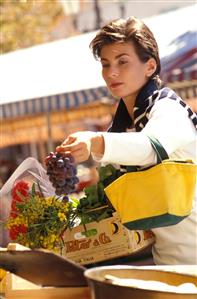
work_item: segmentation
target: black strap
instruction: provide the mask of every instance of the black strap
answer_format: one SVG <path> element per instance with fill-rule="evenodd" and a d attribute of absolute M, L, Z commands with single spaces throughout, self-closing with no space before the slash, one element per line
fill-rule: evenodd
<path fill-rule="evenodd" d="M 152 136 L 148 136 L 149 140 L 150 140 L 151 144 L 157 155 L 157 164 L 162 162 L 164 160 L 169 159 L 169 157 L 166 151 L 159 141 L 154 137 Z"/>

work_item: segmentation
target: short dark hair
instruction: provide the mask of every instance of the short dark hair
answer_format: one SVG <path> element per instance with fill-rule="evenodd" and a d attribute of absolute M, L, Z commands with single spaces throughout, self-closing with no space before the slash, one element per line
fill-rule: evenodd
<path fill-rule="evenodd" d="M 160 86 L 160 80 L 159 75 L 161 68 L 158 46 L 153 34 L 149 28 L 145 25 L 143 21 L 138 19 L 134 17 L 131 17 L 125 20 L 123 19 L 118 19 L 113 21 L 101 28 L 97 34 L 90 44 L 90 48 L 92 49 L 93 54 L 96 59 L 99 59 L 100 57 L 103 46 L 115 43 L 131 42 L 134 46 L 136 53 L 141 61 L 144 62 L 148 61 L 150 58 L 154 58 L 156 62 L 157 67 L 154 73 L 151 77 L 155 79 Z"/>

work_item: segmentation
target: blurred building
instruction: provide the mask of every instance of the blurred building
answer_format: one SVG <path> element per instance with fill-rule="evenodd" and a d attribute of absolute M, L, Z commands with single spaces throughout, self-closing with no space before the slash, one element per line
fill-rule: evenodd
<path fill-rule="evenodd" d="M 139 18 L 145 18 L 149 17 L 170 11 L 175 10 L 179 8 L 188 6 L 196 1 L 178 1 L 168 0 L 164 1 L 156 0 L 152 1 L 146 0 L 142 1 L 138 0 L 137 1 L 127 0 L 93 0 L 89 1 L 85 0 L 71 0 L 67 1 L 63 0 L 58 0 L 62 5 L 65 15 L 57 22 L 57 26 L 53 30 L 51 34 L 51 39 L 57 39 L 61 38 L 75 35 L 96 30 L 106 23 L 113 19 L 120 18 L 126 18 L 133 15 Z"/>
<path fill-rule="evenodd" d="M 133 15 L 139 18 L 144 18 L 163 13 L 193 4 L 192 1 L 176 1 L 170 0 L 162 1 L 158 0 L 152 1 L 146 0 L 142 1 L 120 0 L 113 0 L 109 1 L 105 0 L 94 0 L 90 1 L 82 0 L 68 1 L 60 0 L 63 6 L 65 13 L 65 15 L 71 17 L 73 20 L 73 24 L 76 30 L 80 32 L 86 32 L 95 30 L 109 21 L 113 19 L 120 18 L 126 18 Z"/>

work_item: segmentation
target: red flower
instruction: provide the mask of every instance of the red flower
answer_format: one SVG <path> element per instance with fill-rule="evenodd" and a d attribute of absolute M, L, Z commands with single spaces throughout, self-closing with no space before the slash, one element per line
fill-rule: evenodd
<path fill-rule="evenodd" d="M 10 235 L 11 240 L 16 240 L 18 236 L 20 233 L 25 234 L 27 231 L 27 227 L 23 224 L 19 224 L 21 225 L 13 225 L 9 232 L 9 237 Z"/>
<path fill-rule="evenodd" d="M 28 199 L 29 195 L 29 188 L 28 184 L 24 181 L 20 181 L 16 183 L 12 191 L 12 196 L 11 211 L 10 215 L 14 218 L 18 215 L 17 203 L 24 201 L 24 198 Z"/>
<path fill-rule="evenodd" d="M 27 197 L 29 192 L 29 188 L 28 183 L 27 183 L 24 181 L 18 181 L 20 182 L 16 183 L 12 191 L 12 196 L 14 201 L 16 201 L 21 202 L 23 199 L 23 197 Z"/>
<path fill-rule="evenodd" d="M 16 206 L 14 207 L 12 204 L 12 209 L 10 213 L 10 215 L 12 218 L 16 218 L 18 216 L 18 212 Z"/>

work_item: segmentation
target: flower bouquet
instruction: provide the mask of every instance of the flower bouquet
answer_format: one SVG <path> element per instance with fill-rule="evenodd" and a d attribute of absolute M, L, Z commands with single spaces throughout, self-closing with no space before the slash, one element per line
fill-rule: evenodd
<path fill-rule="evenodd" d="M 36 191 L 36 184 L 39 189 L 39 183 L 33 183 L 31 189 L 26 181 L 22 180 L 16 183 L 12 191 L 12 199 L 10 215 L 6 225 L 9 231 L 9 235 L 11 240 L 27 247 L 34 248 L 42 248 L 54 250 L 63 246 L 62 234 L 67 227 L 71 227 L 73 225 L 71 221 L 73 214 L 73 208 L 74 202 L 68 201 L 67 196 L 60 197 L 56 196 L 44 197 L 42 190 Z"/>
<path fill-rule="evenodd" d="M 46 163 L 48 180 L 48 184 L 52 184 L 54 191 L 53 195 L 47 196 L 43 192 L 47 187 L 47 180 L 43 189 L 41 178 L 35 175 L 29 182 L 24 175 L 20 180 L 16 179 L 11 190 L 11 197 L 9 217 L 5 224 L 9 234 L 9 238 L 13 241 L 30 248 L 42 248 L 52 250 L 60 250 L 64 245 L 64 240 L 63 235 L 66 229 L 71 229 L 76 225 L 83 224 L 84 226 L 88 223 L 95 221 L 99 221 L 112 216 L 114 210 L 108 201 L 105 195 L 104 190 L 105 185 L 112 181 L 116 172 L 112 165 L 99 168 L 100 181 L 95 185 L 84 188 L 84 196 L 77 198 L 77 194 L 73 195 L 75 191 L 75 186 L 78 181 L 76 167 L 72 157 L 64 157 L 57 153 L 51 153 L 46 159 Z"/>
<path fill-rule="evenodd" d="M 14 186 L 20 181 L 24 181 L 28 184 L 29 190 L 34 182 L 38 182 L 44 196 L 45 197 L 49 197 L 55 195 L 55 190 L 48 178 L 46 171 L 40 163 L 33 157 L 29 157 L 22 162 L 13 173 L 10 177 L 5 183 L 0 190 L 0 246 L 5 247 L 12 241 L 9 236 L 9 232 L 5 225 L 8 220 L 10 216 L 13 197 L 12 194 Z"/>

